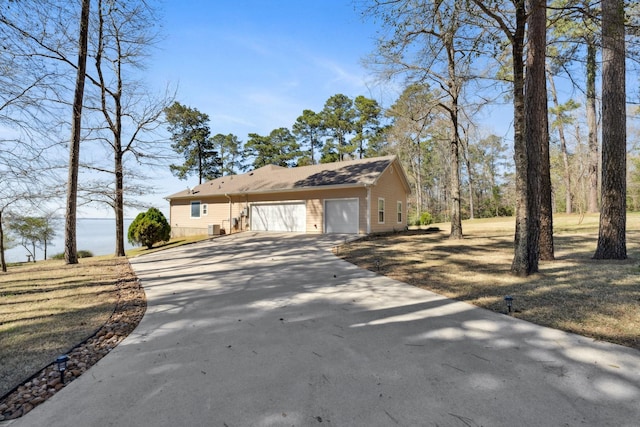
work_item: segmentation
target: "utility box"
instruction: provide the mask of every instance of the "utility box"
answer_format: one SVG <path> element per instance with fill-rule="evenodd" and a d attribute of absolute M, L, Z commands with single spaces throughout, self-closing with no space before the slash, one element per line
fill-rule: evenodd
<path fill-rule="evenodd" d="M 208 227 L 208 235 L 212 236 L 215 235 L 220 235 L 220 225 L 216 224 L 209 224 Z"/>

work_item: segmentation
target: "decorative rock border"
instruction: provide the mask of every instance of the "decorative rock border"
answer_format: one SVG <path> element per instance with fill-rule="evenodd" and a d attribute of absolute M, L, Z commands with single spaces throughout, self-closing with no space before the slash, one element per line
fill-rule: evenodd
<path fill-rule="evenodd" d="M 0 421 L 16 419 L 29 412 L 35 407 L 48 399 L 69 383 L 76 379 L 114 348 L 136 328 L 146 311 L 146 299 L 144 291 L 138 280 L 131 271 L 131 276 L 117 281 L 118 300 L 112 314 L 106 323 L 92 336 L 68 352 L 69 359 L 65 373 L 63 384 L 55 364 L 49 365 L 24 384 L 19 386 L 0 400 Z"/>

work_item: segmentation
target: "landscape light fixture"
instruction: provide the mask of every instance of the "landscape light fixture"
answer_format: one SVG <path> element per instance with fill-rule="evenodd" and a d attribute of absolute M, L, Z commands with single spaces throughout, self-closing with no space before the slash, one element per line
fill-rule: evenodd
<path fill-rule="evenodd" d="M 380 271 L 380 259 L 378 258 L 375 259 L 375 264 L 377 271 Z"/>
<path fill-rule="evenodd" d="M 507 306 L 508 313 L 511 313 L 512 311 L 513 301 L 513 297 L 510 295 L 506 295 L 504 298 L 505 302 Z"/>
<path fill-rule="evenodd" d="M 57 366 L 57 368 L 60 373 L 61 381 L 63 385 L 65 383 L 64 376 L 69 358 L 66 354 L 65 354 L 58 356 L 55 362 Z"/>

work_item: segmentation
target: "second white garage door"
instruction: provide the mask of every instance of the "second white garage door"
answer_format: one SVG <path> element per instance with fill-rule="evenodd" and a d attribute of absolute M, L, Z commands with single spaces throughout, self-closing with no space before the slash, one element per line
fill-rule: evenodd
<path fill-rule="evenodd" d="M 358 199 L 338 199 L 334 200 L 326 200 L 324 208 L 325 214 L 325 233 L 337 233 L 358 234 L 359 230 L 358 217 L 359 219 Z"/>
<path fill-rule="evenodd" d="M 251 206 L 250 220 L 251 222 L 251 230 L 258 231 L 289 232 L 306 232 L 306 208 L 304 203 L 270 203 L 268 204 L 255 204 Z"/>

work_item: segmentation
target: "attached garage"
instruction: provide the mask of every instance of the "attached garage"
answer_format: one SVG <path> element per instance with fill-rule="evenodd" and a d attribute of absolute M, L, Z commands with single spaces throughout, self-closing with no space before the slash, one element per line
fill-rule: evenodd
<path fill-rule="evenodd" d="M 304 233 L 306 230 L 306 209 L 304 201 L 294 203 L 268 203 L 252 204 L 250 212 L 250 229 L 254 231 L 293 232 L 299 232 Z"/>
<path fill-rule="evenodd" d="M 324 210 L 325 216 L 325 233 L 335 233 L 358 234 L 359 230 L 359 211 L 358 207 L 359 203 L 358 199 L 336 199 L 332 200 L 325 200 Z"/>
<path fill-rule="evenodd" d="M 172 237 L 178 237 L 211 233 L 208 226 L 225 234 L 247 231 L 290 233 L 306 233 L 365 234 L 398 231 L 406 227 L 410 186 L 399 160 L 394 155 L 288 168 L 270 164 L 242 174 L 222 176 L 169 196 Z"/>

